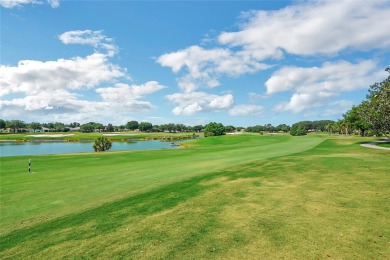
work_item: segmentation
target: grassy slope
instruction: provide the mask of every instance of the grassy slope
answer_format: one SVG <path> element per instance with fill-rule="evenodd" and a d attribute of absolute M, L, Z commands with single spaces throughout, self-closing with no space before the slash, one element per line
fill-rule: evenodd
<path fill-rule="evenodd" d="M 2 232 L 0 257 L 17 257 L 32 256 L 36 258 L 65 256 L 88 257 L 131 256 L 135 258 L 283 258 L 321 258 L 330 256 L 337 258 L 384 258 L 388 257 L 389 225 L 385 218 L 390 212 L 388 203 L 389 189 L 389 152 L 361 148 L 357 143 L 360 138 L 346 138 L 325 140 L 314 137 L 258 137 L 246 135 L 240 136 L 202 139 L 199 146 L 193 146 L 189 149 L 175 150 L 63 156 L 38 156 L 33 158 L 35 175 L 24 174 L 27 157 L 1 158 Z"/>

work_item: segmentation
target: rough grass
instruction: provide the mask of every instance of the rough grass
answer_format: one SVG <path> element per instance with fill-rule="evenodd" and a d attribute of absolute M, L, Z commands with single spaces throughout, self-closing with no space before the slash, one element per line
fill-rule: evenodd
<path fill-rule="evenodd" d="M 35 175 L 28 176 L 15 170 L 10 164 L 25 161 L 24 157 L 2 158 L 2 197 L 4 188 L 8 193 L 2 203 L 2 210 L 17 220 L 6 219 L 0 245 L 0 258 L 100 258 L 161 259 L 300 259 L 304 258 L 315 259 L 329 258 L 342 259 L 389 259 L 390 226 L 388 219 L 390 212 L 389 198 L 390 180 L 388 173 L 390 168 L 390 152 L 359 147 L 360 138 L 315 138 L 237 136 L 199 140 L 197 146 L 179 151 L 160 151 L 136 153 L 119 153 L 115 155 L 53 156 L 42 156 L 33 159 L 48 163 Z M 53 165 L 62 165 L 65 169 L 57 173 L 52 170 Z M 35 209 L 29 207 L 25 201 L 36 205 Z M 52 204 L 53 200 L 62 200 L 62 203 Z M 72 199 L 81 206 L 72 205 Z M 27 190 L 30 194 L 20 194 Z"/>

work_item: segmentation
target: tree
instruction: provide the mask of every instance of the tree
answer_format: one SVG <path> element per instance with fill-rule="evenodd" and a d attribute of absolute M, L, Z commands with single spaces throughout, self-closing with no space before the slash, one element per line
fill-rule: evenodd
<path fill-rule="evenodd" d="M 288 132 L 290 129 L 291 128 L 287 125 L 285 124 L 281 124 L 276 127 L 276 131 Z"/>
<path fill-rule="evenodd" d="M 46 127 L 49 128 L 49 131 L 53 131 L 55 128 L 54 123 L 49 123 L 42 125 Z"/>
<path fill-rule="evenodd" d="M 22 128 L 26 127 L 26 126 L 25 122 L 24 122 L 20 120 L 10 120 L 12 121 L 8 121 L 6 125 L 10 128 L 13 129 L 13 133 L 17 133 L 18 130 Z"/>
<path fill-rule="evenodd" d="M 94 130 L 97 130 L 99 132 L 103 131 L 105 128 L 103 124 L 99 123 L 94 123 L 93 126 Z"/>
<path fill-rule="evenodd" d="M 139 128 L 139 123 L 136 121 L 131 121 L 126 124 L 127 129 L 134 131 L 135 130 Z"/>
<path fill-rule="evenodd" d="M 112 124 L 110 122 L 107 126 L 106 130 L 109 132 L 113 132 L 114 130 L 114 128 Z"/>
<path fill-rule="evenodd" d="M 167 124 L 166 127 L 167 129 L 170 133 L 175 131 L 176 129 L 176 128 L 175 124 L 171 123 Z"/>
<path fill-rule="evenodd" d="M 187 128 L 184 124 L 176 124 L 175 127 L 176 131 L 180 132 L 184 132 L 188 129 Z"/>
<path fill-rule="evenodd" d="M 72 123 L 70 123 L 69 126 L 73 128 L 78 127 L 80 127 L 80 123 L 74 122 Z"/>
<path fill-rule="evenodd" d="M 65 127 L 64 123 L 59 122 L 55 122 L 54 125 L 55 131 L 57 132 L 61 132 L 65 131 Z"/>
<path fill-rule="evenodd" d="M 94 131 L 94 124 L 93 122 L 89 122 L 89 123 L 84 124 L 80 126 L 81 131 L 85 133 L 90 133 Z"/>
<path fill-rule="evenodd" d="M 194 126 L 193 127 L 193 131 L 198 132 L 200 132 L 205 128 L 201 125 L 196 125 Z"/>
<path fill-rule="evenodd" d="M 330 135 L 332 134 L 334 129 L 335 129 L 334 124 L 335 123 L 330 122 L 326 125 L 325 125 L 324 129 L 328 131 L 329 135 Z"/>
<path fill-rule="evenodd" d="M 354 130 L 359 130 L 360 135 L 363 136 L 365 135 L 365 131 L 371 128 L 371 126 L 362 116 L 361 112 L 362 106 L 360 105 L 358 106 L 354 106 L 344 114 L 343 113 L 344 120 L 350 124 Z"/>
<path fill-rule="evenodd" d="M 204 135 L 205 137 L 212 136 L 217 136 L 224 135 L 226 134 L 225 129 L 225 127 L 220 123 L 212 122 L 208 124 L 207 124 L 204 129 Z"/>
<path fill-rule="evenodd" d="M 290 130 L 290 134 L 294 136 L 299 136 L 306 135 L 308 131 L 307 127 L 308 127 L 307 121 L 303 121 L 296 123 L 292 125 Z"/>
<path fill-rule="evenodd" d="M 234 132 L 235 131 L 235 127 L 231 125 L 227 126 L 225 126 L 225 132 L 230 133 Z"/>
<path fill-rule="evenodd" d="M 6 126 L 6 122 L 4 120 L 0 119 L 0 129 L 4 129 Z"/>
<path fill-rule="evenodd" d="M 95 141 L 93 147 L 94 151 L 97 152 L 107 151 L 107 150 L 111 149 L 112 145 L 112 143 L 105 137 L 98 137 Z"/>
<path fill-rule="evenodd" d="M 139 125 L 139 130 L 143 132 L 148 132 L 152 130 L 153 126 L 151 123 L 147 122 L 141 122 Z"/>
<path fill-rule="evenodd" d="M 29 124 L 29 126 L 33 131 L 34 132 L 37 130 L 42 129 L 41 124 L 37 122 L 33 122 Z"/>
<path fill-rule="evenodd" d="M 367 96 L 367 100 L 362 103 L 361 106 L 360 114 L 367 122 L 371 124 L 373 129 L 378 132 L 386 135 L 390 130 L 390 75 L 386 79 L 381 82 L 371 85 Z M 386 67 L 386 72 L 390 73 L 390 67 Z"/>

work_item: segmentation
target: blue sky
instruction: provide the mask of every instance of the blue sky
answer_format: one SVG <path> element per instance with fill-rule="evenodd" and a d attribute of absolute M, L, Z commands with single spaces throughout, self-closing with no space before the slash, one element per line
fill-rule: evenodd
<path fill-rule="evenodd" d="M 0 0 L 1 21 L 0 86 L 0 118 L 44 122 L 94 122 L 121 124 L 133 120 L 150 122 L 154 124 L 181 123 L 188 125 L 204 124 L 213 121 L 236 126 L 291 124 L 303 120 L 340 119 L 343 113 L 364 99 L 370 85 L 386 78 L 385 68 L 390 65 L 390 1 L 176 1 L 125 1 Z"/>

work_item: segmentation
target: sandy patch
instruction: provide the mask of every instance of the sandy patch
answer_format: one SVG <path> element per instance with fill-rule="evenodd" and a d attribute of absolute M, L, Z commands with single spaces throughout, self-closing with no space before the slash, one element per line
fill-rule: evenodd
<path fill-rule="evenodd" d="M 25 136 L 32 137 L 61 137 L 72 136 L 75 134 L 40 134 L 38 135 L 27 135 Z"/>
<path fill-rule="evenodd" d="M 376 141 L 378 142 L 374 142 L 362 144 L 360 145 L 363 147 L 377 149 L 386 150 L 390 150 L 390 148 L 386 147 L 383 147 L 376 145 L 380 143 L 385 143 L 388 141 Z"/>

